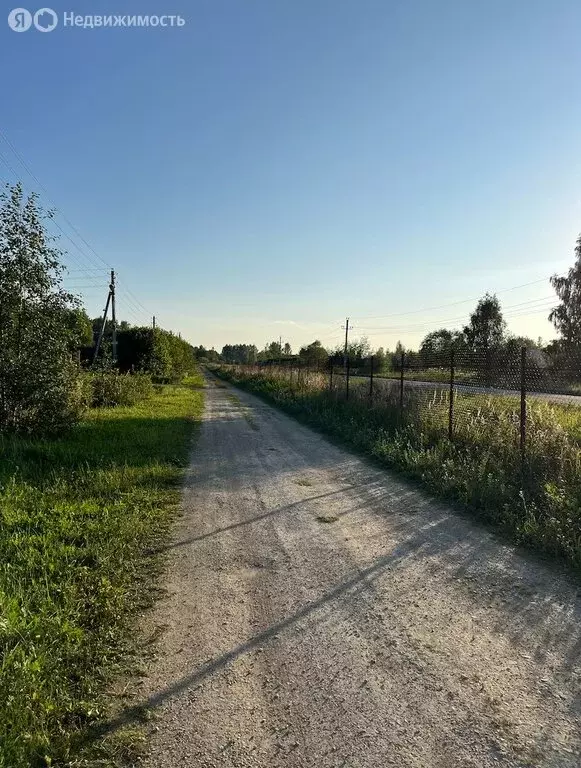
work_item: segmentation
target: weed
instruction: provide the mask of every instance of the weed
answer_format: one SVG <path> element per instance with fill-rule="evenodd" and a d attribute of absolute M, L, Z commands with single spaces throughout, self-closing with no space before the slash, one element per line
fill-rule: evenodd
<path fill-rule="evenodd" d="M 338 520 L 338 517 L 333 515 L 320 515 L 316 517 L 316 521 L 323 523 L 328 523 L 327 524 L 335 522 Z"/>

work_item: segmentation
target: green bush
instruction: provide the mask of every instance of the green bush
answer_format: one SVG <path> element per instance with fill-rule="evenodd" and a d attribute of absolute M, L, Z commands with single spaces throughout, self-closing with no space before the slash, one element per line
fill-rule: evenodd
<path fill-rule="evenodd" d="M 149 375 L 140 373 L 132 375 L 109 371 L 89 374 L 87 378 L 90 383 L 91 393 L 90 406 L 97 407 L 132 406 L 152 396 L 154 392 L 154 386 Z"/>
<path fill-rule="evenodd" d="M 178 383 L 182 380 L 184 376 L 194 371 L 196 362 L 194 356 L 193 349 L 190 344 L 171 333 L 158 328 L 154 329 L 146 327 L 134 327 L 122 330 L 118 334 L 118 365 L 121 372 L 139 371 L 149 373 L 157 380 L 165 383 L 169 382 Z"/>

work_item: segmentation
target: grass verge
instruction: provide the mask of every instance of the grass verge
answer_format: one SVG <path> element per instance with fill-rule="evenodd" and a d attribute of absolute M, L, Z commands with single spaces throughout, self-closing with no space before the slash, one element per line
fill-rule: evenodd
<path fill-rule="evenodd" d="M 80 747 L 85 729 L 101 715 L 103 689 L 123 657 L 135 613 L 148 602 L 147 582 L 152 573 L 152 545 L 166 533 L 179 496 L 179 484 L 203 406 L 202 377 L 190 377 L 184 386 L 159 387 L 151 398 L 135 406 L 93 410 L 67 437 L 52 441 L 0 438 L 0 703 L 0 768 L 18 768 L 67 764 Z"/>
<path fill-rule="evenodd" d="M 397 388 L 383 391 L 380 399 L 370 406 L 366 388 L 354 386 L 349 400 L 328 391 L 328 376 L 306 373 L 290 381 L 288 373 L 261 369 L 223 368 L 215 372 L 237 385 L 262 396 L 291 414 L 417 480 L 437 495 L 469 509 L 480 518 L 493 523 L 517 542 L 566 560 L 578 569 L 581 565 L 581 451 L 579 447 L 581 408 L 555 405 L 531 399 L 527 408 L 526 460 L 523 468 L 519 448 L 519 400 L 511 397 L 458 394 L 456 398 L 456 416 L 453 441 L 447 439 L 447 394 L 437 389 L 431 394 L 414 390 L 407 393 L 403 413 L 400 409 Z"/>

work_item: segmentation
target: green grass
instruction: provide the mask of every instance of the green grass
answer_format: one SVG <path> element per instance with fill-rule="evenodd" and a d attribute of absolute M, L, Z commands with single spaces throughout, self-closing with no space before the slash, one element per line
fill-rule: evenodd
<path fill-rule="evenodd" d="M 80 745 L 85 728 L 101 715 L 102 691 L 122 658 L 135 612 L 145 604 L 149 591 L 144 586 L 155 565 L 149 550 L 167 531 L 179 494 L 179 484 L 203 405 L 200 377 L 190 377 L 184 386 L 158 387 L 152 398 L 134 406 L 92 410 L 86 419 L 64 438 L 52 441 L 0 438 L 0 768 L 64 764 Z"/>
<path fill-rule="evenodd" d="M 340 392 L 328 393 L 328 375 L 304 373 L 290 383 L 286 371 L 234 368 L 224 368 L 217 373 L 238 385 L 257 393 L 299 418 L 420 482 L 436 495 L 452 501 L 498 527 L 513 540 L 570 562 L 577 568 L 581 567 L 581 408 L 553 404 L 530 397 L 527 407 L 526 459 L 522 465 L 519 444 L 520 398 L 458 392 L 456 396 L 453 441 L 448 440 L 448 392 L 439 388 L 420 390 L 411 387 L 405 392 L 404 409 L 399 408 L 399 387 L 385 387 L 382 392 L 376 391 L 374 405 L 370 407 L 367 387 L 355 386 L 347 402 Z"/>

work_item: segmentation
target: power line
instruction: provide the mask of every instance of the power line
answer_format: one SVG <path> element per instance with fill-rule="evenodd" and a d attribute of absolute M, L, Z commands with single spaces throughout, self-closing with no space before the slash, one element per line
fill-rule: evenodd
<path fill-rule="evenodd" d="M 44 192 L 47 199 L 71 229 L 90 251 L 108 270 L 112 266 L 106 262 L 85 239 L 76 227 L 72 223 L 54 201 L 50 193 L 34 173 L 26 162 L 22 156 L 10 141 L 3 131 L 0 128 L 0 135 L 23 167 L 38 186 Z"/>
<path fill-rule="evenodd" d="M 148 315 L 148 318 L 152 314 L 149 309 L 144 306 L 130 290 L 127 285 L 124 281 L 119 280 L 119 283 L 123 286 L 123 290 L 132 302 L 137 305 L 140 309 L 142 311 Z"/>
<path fill-rule="evenodd" d="M 466 303 L 470 303 L 475 301 L 479 301 L 481 297 L 466 299 L 445 304 L 406 312 L 400 313 L 395 313 L 379 316 L 356 316 L 356 319 L 360 320 L 367 319 L 381 319 L 391 317 L 399 317 L 404 316 L 451 307 Z M 542 279 L 500 290 L 494 292 L 494 294 L 510 292 L 511 291 L 548 281 L 551 278 L 547 277 Z"/>
<path fill-rule="evenodd" d="M 54 218 L 51 218 L 51 222 L 72 245 L 75 249 L 89 264 L 94 263 L 84 252 L 74 240 L 68 235 Z M 80 267 L 79 272 L 88 272 L 93 271 L 84 266 L 82 262 L 78 260 L 74 254 L 69 251 L 66 255 L 76 264 Z M 0 151 L 0 160 L 9 170 L 13 174 L 15 178 L 17 178 L 17 174 L 12 165 L 8 161 L 3 153 Z M 102 270 L 101 266 L 98 270 Z M 69 271 L 68 267 L 65 268 Z"/>
<path fill-rule="evenodd" d="M 147 310 L 140 308 L 124 291 L 121 295 L 125 303 L 133 309 L 136 314 L 141 315 L 146 315 L 148 319 L 150 316 Z"/>
<path fill-rule="evenodd" d="M 106 269 L 91 269 L 93 268 L 70 270 L 72 269 L 67 268 L 67 273 L 70 274 L 82 273 L 86 274 L 93 273 L 98 273 L 102 275 L 106 275 Z"/>
<path fill-rule="evenodd" d="M 430 322 L 415 326 L 391 327 L 386 327 L 379 330 L 365 334 L 371 336 L 376 336 L 388 334 L 419 333 L 427 331 L 434 328 L 434 324 Z M 540 314 L 544 314 L 552 309 L 554 302 L 542 307 L 537 308 L 532 311 L 525 309 L 510 313 L 503 314 L 504 319 L 512 319 L 520 317 L 534 316 Z M 456 322 L 457 318 L 444 321 L 440 321 L 444 324 Z"/>
<path fill-rule="evenodd" d="M 466 320 L 465 315 L 460 317 L 450 318 L 445 320 L 441 319 L 427 319 L 418 323 L 407 326 L 398 326 L 398 328 L 403 328 L 407 329 L 420 328 L 427 326 L 432 326 L 438 324 L 442 324 L 460 322 Z M 549 301 L 549 307 L 556 302 L 555 297 L 544 297 L 522 302 L 506 307 L 508 310 L 521 307 L 530 304 L 541 306 L 541 302 Z M 372 331 L 392 330 L 393 326 L 382 326 L 376 327 L 366 326 L 361 330 Z M 503 316 L 510 316 L 510 312 L 506 313 L 503 309 Z"/>
<path fill-rule="evenodd" d="M 62 228 L 55 219 L 51 216 L 51 222 L 72 245 L 81 256 L 86 259 L 89 264 L 94 263 L 72 239 Z M 0 161 L 17 177 L 16 172 L 10 163 L 7 161 L 5 156 L 0 151 Z M 73 260 L 81 269 L 78 271 L 89 271 L 89 269 L 82 264 L 72 253 L 67 252 L 67 256 Z M 68 272 L 68 267 L 66 267 L 66 268 Z"/>
<path fill-rule="evenodd" d="M 47 187 L 43 184 L 20 153 L 0 128 L 0 136 L 12 152 L 20 164 L 43 192 L 47 200 L 76 236 L 95 258 L 87 254 L 67 233 L 53 217 L 51 221 L 60 232 L 90 264 L 102 263 L 105 267 L 101 266 L 77 270 L 81 272 L 101 272 L 105 268 L 108 272 L 111 267 L 91 245 L 55 202 Z M 124 282 L 124 290 L 128 295 L 127 303 L 134 307 L 137 313 L 143 312 L 150 317 L 150 312 L 132 293 Z M 13 175 L 17 176 L 15 169 L 6 159 L 1 152 L 0 158 Z M 78 266 L 83 266 L 70 252 L 69 255 Z"/>

